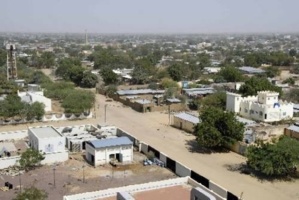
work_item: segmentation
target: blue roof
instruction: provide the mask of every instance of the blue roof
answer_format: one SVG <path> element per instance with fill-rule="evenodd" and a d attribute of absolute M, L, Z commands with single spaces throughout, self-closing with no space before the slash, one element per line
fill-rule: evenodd
<path fill-rule="evenodd" d="M 115 146 L 127 145 L 131 145 L 134 143 L 127 137 L 120 137 L 116 138 L 108 139 L 97 140 L 89 141 L 88 143 L 92 146 L 97 149 L 99 148 L 103 148 Z"/>

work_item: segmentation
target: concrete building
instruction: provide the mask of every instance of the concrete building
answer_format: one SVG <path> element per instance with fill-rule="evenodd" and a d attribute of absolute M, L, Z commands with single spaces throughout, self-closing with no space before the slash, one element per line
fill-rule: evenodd
<path fill-rule="evenodd" d="M 257 96 L 253 96 L 243 97 L 239 94 L 227 92 L 226 106 L 226 110 L 231 111 L 237 113 L 241 116 L 247 118 L 259 121 L 268 122 L 272 122 L 293 118 L 293 104 L 279 100 L 279 93 L 275 92 L 267 91 L 260 91 Z"/>
<path fill-rule="evenodd" d="M 51 126 L 46 126 L 48 127 L 32 127 L 28 129 L 29 142 L 29 146 L 32 148 L 37 150 L 43 153 L 65 152 L 65 137 L 62 136 L 55 128 Z"/>
<path fill-rule="evenodd" d="M 115 160 L 115 159 L 120 162 L 129 163 L 133 161 L 133 142 L 127 137 L 118 137 L 118 138 L 95 140 L 86 142 L 86 159 L 95 166 L 106 164 L 108 164 L 111 160 Z"/>
<path fill-rule="evenodd" d="M 24 92 L 19 92 L 18 90 L 18 95 L 21 99 L 23 102 L 27 102 L 27 103 L 31 104 L 35 102 L 39 102 L 44 104 L 45 106 L 45 111 L 48 112 L 52 111 L 52 103 L 51 99 L 48 98 L 44 96 L 44 92 L 40 87 L 39 85 L 33 84 L 28 84 L 28 91 Z"/>
<path fill-rule="evenodd" d="M 199 118 L 200 117 L 196 116 L 183 112 L 179 113 L 178 113 L 173 116 L 173 126 L 180 129 L 185 130 L 185 131 L 193 133 L 195 125 L 199 123 Z"/>

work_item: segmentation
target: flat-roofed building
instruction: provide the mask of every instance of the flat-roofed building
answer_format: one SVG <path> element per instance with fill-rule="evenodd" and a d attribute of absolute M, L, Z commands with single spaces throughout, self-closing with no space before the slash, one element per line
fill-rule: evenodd
<path fill-rule="evenodd" d="M 174 115 L 173 120 L 173 126 L 180 129 L 185 130 L 185 131 L 193 133 L 195 125 L 199 123 L 200 121 L 198 116 L 195 116 L 188 113 L 182 112 Z"/>
<path fill-rule="evenodd" d="M 54 127 L 50 126 L 45 126 L 47 127 L 32 127 L 28 129 L 29 143 L 30 147 L 44 153 L 65 152 L 65 137 L 62 136 Z"/>
<path fill-rule="evenodd" d="M 116 138 L 96 140 L 86 142 L 86 158 L 89 162 L 95 166 L 106 164 L 107 164 L 112 160 L 116 160 L 120 162 L 127 163 L 129 163 L 133 161 L 133 142 L 127 137 L 120 137 Z"/>

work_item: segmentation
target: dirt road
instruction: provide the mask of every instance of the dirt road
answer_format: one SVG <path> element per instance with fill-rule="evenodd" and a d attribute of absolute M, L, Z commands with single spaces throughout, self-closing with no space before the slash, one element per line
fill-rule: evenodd
<path fill-rule="evenodd" d="M 106 116 L 107 124 L 115 125 L 127 131 L 141 140 L 153 146 L 173 158 L 174 158 L 193 170 L 228 189 L 235 194 L 240 195 L 243 191 L 243 199 L 251 200 L 284 200 L 295 199 L 299 200 L 299 181 L 292 182 L 272 181 L 260 181 L 253 177 L 229 170 L 228 167 L 245 162 L 245 158 L 235 153 L 223 153 L 205 154 L 190 150 L 191 146 L 194 142 L 194 137 L 181 131 L 168 126 L 168 115 L 161 113 L 137 113 L 130 108 L 124 107 L 120 103 L 114 102 L 105 102 L 105 97 L 101 95 L 97 95 L 96 111 L 96 118 L 83 121 L 64 121 L 43 124 L 51 124 L 55 126 L 60 126 L 91 123 L 95 124 L 104 123 L 105 104 L 107 104 L 107 114 Z M 0 131 L 26 129 L 27 125 L 20 125 L 16 126 L 10 126 L 0 127 Z"/>

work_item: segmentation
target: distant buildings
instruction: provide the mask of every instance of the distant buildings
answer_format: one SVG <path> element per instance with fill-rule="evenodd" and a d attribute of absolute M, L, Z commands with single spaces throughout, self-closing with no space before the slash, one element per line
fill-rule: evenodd
<path fill-rule="evenodd" d="M 260 74 L 265 73 L 265 71 L 261 69 L 248 66 L 242 66 L 244 67 L 240 67 L 239 69 L 242 73 L 247 74 Z"/>
<path fill-rule="evenodd" d="M 272 122 L 293 118 L 293 104 L 291 103 L 285 102 L 278 99 L 279 94 L 275 92 L 267 91 L 260 91 L 257 96 L 253 96 L 243 97 L 239 94 L 233 93 L 227 93 L 226 109 L 233 112 L 237 113 L 241 116 L 255 120 L 259 121 L 268 122 Z"/>

